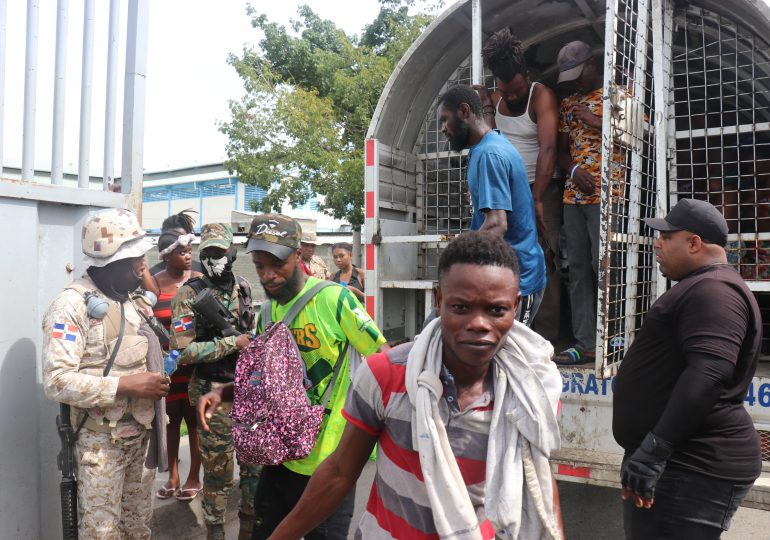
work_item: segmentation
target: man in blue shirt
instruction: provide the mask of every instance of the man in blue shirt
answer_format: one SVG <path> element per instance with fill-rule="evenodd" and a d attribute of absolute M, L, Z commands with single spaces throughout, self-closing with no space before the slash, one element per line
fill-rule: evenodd
<path fill-rule="evenodd" d="M 546 275 L 544 255 L 538 242 L 534 206 L 525 166 L 518 152 L 498 130 L 490 129 L 484 120 L 480 98 L 471 86 L 459 85 L 448 90 L 439 100 L 438 112 L 444 134 L 448 139 L 451 150 L 458 151 L 468 148 L 467 177 L 474 212 L 470 230 L 485 230 L 498 234 L 505 239 L 517 254 L 521 269 L 520 288 L 522 299 L 517 319 L 530 327 L 541 301 L 546 284 Z"/>

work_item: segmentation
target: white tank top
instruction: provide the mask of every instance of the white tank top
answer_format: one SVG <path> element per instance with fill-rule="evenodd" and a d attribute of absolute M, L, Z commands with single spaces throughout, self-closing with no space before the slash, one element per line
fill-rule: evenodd
<path fill-rule="evenodd" d="M 541 84 L 536 82 L 531 85 L 525 112 L 519 116 L 512 117 L 501 114 L 499 110 L 499 106 L 502 96 L 496 104 L 495 118 L 496 128 L 500 130 L 517 150 L 524 161 L 529 183 L 533 184 L 535 180 L 536 164 L 539 151 L 539 143 L 537 133 L 537 124 L 530 118 L 529 108 L 535 85 Z"/>

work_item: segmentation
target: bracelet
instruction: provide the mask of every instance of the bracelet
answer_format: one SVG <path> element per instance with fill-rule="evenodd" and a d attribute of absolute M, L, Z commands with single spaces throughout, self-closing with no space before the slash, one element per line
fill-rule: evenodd
<path fill-rule="evenodd" d="M 579 164 L 575 164 L 571 169 L 569 175 L 570 178 L 572 178 L 575 170 L 580 166 Z"/>

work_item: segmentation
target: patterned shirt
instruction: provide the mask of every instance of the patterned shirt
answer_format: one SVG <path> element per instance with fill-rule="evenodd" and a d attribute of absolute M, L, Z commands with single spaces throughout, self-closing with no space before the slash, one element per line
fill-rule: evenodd
<path fill-rule="evenodd" d="M 582 191 L 572 182 L 571 178 L 567 178 L 564 191 L 563 204 L 599 204 L 601 195 L 602 129 L 592 127 L 573 117 L 573 109 L 580 104 L 586 105 L 593 114 L 601 118 L 603 114 L 603 89 L 599 88 L 587 94 L 573 94 L 563 99 L 561 103 L 559 126 L 559 132 L 569 134 L 569 152 L 572 165 L 578 165 L 591 174 L 594 180 L 595 189 L 592 194 L 587 194 Z M 618 197 L 622 195 L 622 187 L 623 172 L 622 168 L 623 154 L 617 151 L 611 165 L 613 180 L 613 196 Z"/>
<path fill-rule="evenodd" d="M 413 447 L 411 420 L 413 408 L 406 392 L 405 379 L 406 363 L 411 344 L 406 344 L 369 358 L 359 369 L 348 396 L 343 414 L 347 421 L 378 439 L 377 471 L 367 504 L 356 533 L 356 539 L 378 540 L 401 538 L 428 540 L 438 539 L 429 499 L 424 483 L 419 454 Z M 440 416 L 444 420 L 450 445 L 478 517 L 483 540 L 493 539 L 495 535 L 492 526 L 484 517 L 486 461 L 489 430 L 493 409 L 493 392 L 487 392 L 477 401 L 461 412 L 457 403 L 457 394 L 453 379 L 447 370 L 443 369 L 440 377 L 445 392 L 438 404 Z"/>
<path fill-rule="evenodd" d="M 330 274 L 326 265 L 322 258 L 317 255 L 313 255 L 309 263 L 306 263 L 311 273 L 310 275 L 318 279 L 323 280 L 329 280 Z"/>
<path fill-rule="evenodd" d="M 341 414 L 350 382 L 350 369 L 348 356 L 339 359 L 346 343 L 364 356 L 373 355 L 386 340 L 371 318 L 351 292 L 344 287 L 333 286 L 320 290 L 289 325 L 299 349 L 312 385 L 309 395 L 314 405 L 322 402 L 337 362 L 343 361 L 327 406 L 331 414 L 325 415 L 317 441 L 312 451 L 306 458 L 284 463 L 285 467 L 299 474 L 311 475 L 324 459 L 336 449 L 345 426 L 345 421 Z M 289 302 L 283 305 L 271 300 L 271 316 L 273 321 L 281 320 L 300 296 L 320 282 L 316 278 L 308 277 L 307 282 L 301 291 Z M 262 331 L 262 321 L 258 322 L 258 330 Z"/>

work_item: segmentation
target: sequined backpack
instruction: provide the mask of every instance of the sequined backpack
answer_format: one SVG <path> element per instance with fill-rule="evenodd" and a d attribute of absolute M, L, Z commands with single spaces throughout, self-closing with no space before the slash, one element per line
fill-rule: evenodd
<path fill-rule="evenodd" d="M 260 315 L 264 331 L 259 335 L 241 352 L 236 365 L 233 406 L 231 411 L 233 444 L 240 460 L 251 464 L 274 465 L 306 457 L 315 445 L 325 409 L 336 381 L 347 350 L 347 344 L 335 365 L 332 377 L 321 404 L 313 405 L 307 393 L 310 383 L 299 349 L 288 326 L 312 298 L 326 286 L 340 286 L 327 280 L 314 286 L 297 299 L 281 321 L 272 323 L 270 300 L 263 303 Z"/>

